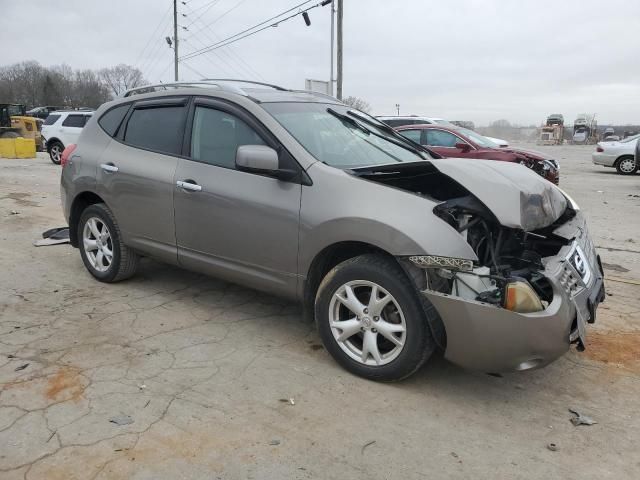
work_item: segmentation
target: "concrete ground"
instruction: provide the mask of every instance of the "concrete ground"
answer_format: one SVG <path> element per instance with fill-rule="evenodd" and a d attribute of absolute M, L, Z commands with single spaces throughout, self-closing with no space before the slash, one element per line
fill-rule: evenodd
<path fill-rule="evenodd" d="M 640 462 L 640 175 L 625 177 L 590 163 L 591 146 L 537 147 L 554 153 L 562 165 L 562 187 L 577 200 L 590 219 L 591 231 L 605 263 L 609 296 L 600 308 L 597 323 L 590 327 L 586 352 L 571 352 L 543 370 L 497 377 L 463 370 L 436 356 L 410 380 L 396 384 L 371 383 L 346 373 L 328 356 L 312 326 L 302 321 L 298 306 L 244 288 L 146 260 L 135 278 L 117 285 L 98 284 L 84 269 L 78 251 L 68 245 L 34 248 L 31 243 L 47 228 L 65 225 L 59 204 L 59 168 L 42 155 L 35 160 L 0 160 L 0 479 L 191 479 L 376 478 L 384 479 L 457 478 L 638 479 Z M 591 426 L 572 426 L 568 408 L 574 408 L 599 422 Z M 109 421 L 116 417 L 133 422 L 123 426 Z"/>

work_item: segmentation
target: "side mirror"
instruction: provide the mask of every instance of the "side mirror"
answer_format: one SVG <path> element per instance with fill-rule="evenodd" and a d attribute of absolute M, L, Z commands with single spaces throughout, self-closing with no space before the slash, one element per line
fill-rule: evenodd
<path fill-rule="evenodd" d="M 471 148 L 469 144 L 462 142 L 460 142 L 455 144 L 455 148 L 458 149 L 463 150 L 461 151 L 466 152 L 470 150 Z"/>
<path fill-rule="evenodd" d="M 286 181 L 294 179 L 298 172 L 294 170 L 280 169 L 278 154 L 273 148 L 263 145 L 242 145 L 237 148 L 235 161 L 237 169 L 244 171 L 267 175 Z"/>

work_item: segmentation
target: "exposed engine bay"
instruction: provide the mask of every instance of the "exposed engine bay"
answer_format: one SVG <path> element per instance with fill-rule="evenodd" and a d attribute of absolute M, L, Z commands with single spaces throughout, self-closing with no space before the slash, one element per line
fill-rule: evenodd
<path fill-rule="evenodd" d="M 470 183 L 478 180 L 473 178 L 474 172 L 465 171 L 463 176 L 453 176 L 426 162 L 421 165 L 372 167 L 358 170 L 355 174 L 364 178 L 418 194 L 438 203 L 433 212 L 458 232 L 471 247 L 478 258 L 474 261 L 445 257 L 423 256 L 409 257 L 410 261 L 426 271 L 428 289 L 442 293 L 489 304 L 521 313 L 527 313 L 544 310 L 553 300 L 552 284 L 545 278 L 543 259 L 557 254 L 570 240 L 554 234 L 554 230 L 574 217 L 576 212 L 556 187 L 517 165 L 509 165 L 517 168 L 514 176 L 481 180 L 478 188 L 468 188 Z M 459 160 L 446 160 L 448 167 Z"/>

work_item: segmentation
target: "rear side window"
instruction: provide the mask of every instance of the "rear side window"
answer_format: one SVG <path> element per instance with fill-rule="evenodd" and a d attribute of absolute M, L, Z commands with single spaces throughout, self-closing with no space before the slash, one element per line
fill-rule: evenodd
<path fill-rule="evenodd" d="M 88 116 L 72 114 L 67 116 L 63 122 L 61 126 L 68 127 L 74 127 L 83 128 L 86 122 Z"/>
<path fill-rule="evenodd" d="M 117 133 L 119 127 L 128 111 L 130 104 L 124 104 L 111 109 L 101 116 L 98 122 L 102 128 L 109 136 L 114 137 Z"/>
<path fill-rule="evenodd" d="M 128 121 L 124 139 L 125 143 L 134 146 L 170 154 L 180 154 L 182 147 L 182 140 L 185 106 L 163 106 L 140 109 L 134 109 Z"/>
<path fill-rule="evenodd" d="M 427 139 L 427 145 L 437 147 L 448 147 L 453 148 L 457 143 L 462 141 L 456 136 L 448 132 L 440 130 L 431 129 L 426 131 Z"/>
<path fill-rule="evenodd" d="M 51 115 L 48 115 L 43 124 L 44 125 L 52 125 L 57 122 L 57 121 L 60 117 L 60 115 L 53 114 L 49 114 Z"/>

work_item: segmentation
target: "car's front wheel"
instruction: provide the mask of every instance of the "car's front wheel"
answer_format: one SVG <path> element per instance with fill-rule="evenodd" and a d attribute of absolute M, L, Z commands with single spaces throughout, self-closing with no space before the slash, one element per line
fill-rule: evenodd
<path fill-rule="evenodd" d="M 113 214 L 104 203 L 90 205 L 82 212 L 78 226 L 79 247 L 84 265 L 91 274 L 100 281 L 109 283 L 121 281 L 135 274 L 139 258 L 137 254 L 123 243 L 120 232 Z"/>
<path fill-rule="evenodd" d="M 64 147 L 62 143 L 58 141 L 55 141 L 50 144 L 48 149 L 51 161 L 56 165 L 60 165 L 63 151 L 64 151 Z"/>
<path fill-rule="evenodd" d="M 624 156 L 619 159 L 616 163 L 616 169 L 618 173 L 624 175 L 628 175 L 635 174 L 638 170 L 638 166 L 634 156 L 628 155 L 630 156 Z"/>
<path fill-rule="evenodd" d="M 426 313 L 416 288 L 395 260 L 378 254 L 367 254 L 344 261 L 329 272 L 320 284 L 315 301 L 315 316 L 321 338 L 328 352 L 345 368 L 353 373 L 372 380 L 397 381 L 407 377 L 419 369 L 434 351 L 435 345 L 429 327 Z"/>

